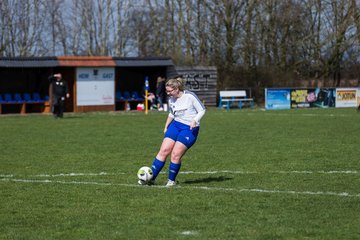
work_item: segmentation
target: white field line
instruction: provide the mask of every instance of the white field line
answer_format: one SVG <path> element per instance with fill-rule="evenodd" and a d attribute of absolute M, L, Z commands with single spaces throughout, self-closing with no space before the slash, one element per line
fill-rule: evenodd
<path fill-rule="evenodd" d="M 208 187 L 205 186 L 177 186 L 172 189 L 194 189 L 212 191 L 216 191 L 237 192 L 241 193 L 246 192 L 260 193 L 275 194 L 280 194 L 303 195 L 314 195 L 326 196 L 349 197 L 360 197 L 360 193 L 356 194 L 352 194 L 345 192 L 338 193 L 336 192 L 328 192 L 316 191 L 318 192 L 307 191 L 299 192 L 301 191 L 278 190 L 261 189 L 233 188 Z M 1 181 L 10 182 L 30 183 L 51 184 L 56 184 L 79 185 L 86 185 L 109 186 L 113 186 L 134 187 L 138 187 L 161 188 L 168 188 L 164 186 L 141 186 L 137 184 L 122 184 L 118 183 L 118 184 L 102 182 L 93 182 L 71 181 L 61 181 L 47 180 L 49 179 L 43 180 L 21 179 L 7 178 L 2 178 Z"/>
<path fill-rule="evenodd" d="M 122 175 L 126 174 L 122 172 L 115 173 L 111 173 L 102 172 L 98 173 L 68 173 L 50 174 L 45 174 L 33 175 L 31 176 L 38 177 L 64 177 L 81 176 L 96 176 L 113 175 Z"/>
<path fill-rule="evenodd" d="M 10 178 L 15 176 L 12 174 L 0 174 L 0 177 L 3 178 Z"/>
<path fill-rule="evenodd" d="M 190 230 L 186 231 L 179 232 L 180 235 L 190 236 L 193 235 L 198 235 L 198 232 L 196 231 L 188 231 Z"/>
<path fill-rule="evenodd" d="M 180 171 L 179 174 L 189 175 L 192 174 L 200 174 L 209 175 L 226 173 L 227 174 L 262 174 L 348 174 L 352 174 L 356 175 L 359 174 L 359 171 L 353 170 L 340 170 L 322 171 L 324 170 L 318 171 L 306 171 L 308 170 L 300 171 L 270 171 L 266 172 L 258 171 L 242 171 L 222 170 L 216 171 Z M 29 175 L 29 177 L 67 177 L 88 176 L 101 176 L 124 175 L 129 173 L 121 172 L 111 173 L 103 172 L 98 173 L 67 173 L 49 174 L 45 174 Z M 14 174 L 0 174 L 0 178 L 11 178 L 17 176 Z M 159 174 L 167 174 L 167 172 L 162 172 Z"/>
<path fill-rule="evenodd" d="M 360 172 L 356 171 L 349 170 L 337 171 L 270 171 L 266 172 L 246 171 L 238 171 L 224 170 L 221 170 L 217 171 L 205 171 L 201 172 L 187 171 L 180 172 L 179 174 L 217 174 L 221 173 L 238 174 L 263 174 L 267 173 L 274 174 L 357 174 Z"/>

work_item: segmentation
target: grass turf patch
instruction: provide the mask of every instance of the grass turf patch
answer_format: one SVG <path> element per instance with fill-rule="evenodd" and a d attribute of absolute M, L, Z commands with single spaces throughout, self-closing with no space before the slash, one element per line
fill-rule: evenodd
<path fill-rule="evenodd" d="M 179 187 L 171 189 L 162 188 L 167 178 L 167 164 L 159 178 L 157 187 L 140 187 L 136 185 L 136 171 L 143 165 L 151 165 L 152 160 L 159 148 L 163 135 L 162 131 L 166 113 L 151 113 L 146 116 L 140 113 L 103 113 L 67 114 L 64 119 L 55 120 L 50 116 L 6 116 L 0 118 L 1 169 L 0 174 L 0 239 L 167 239 L 171 238 L 218 239 L 356 239 L 360 237 L 358 213 L 360 209 L 359 147 L 360 115 L 353 109 L 309 109 L 278 111 L 234 110 L 228 112 L 209 109 L 203 120 L 198 141 L 184 157 L 181 172 L 178 177 Z"/>

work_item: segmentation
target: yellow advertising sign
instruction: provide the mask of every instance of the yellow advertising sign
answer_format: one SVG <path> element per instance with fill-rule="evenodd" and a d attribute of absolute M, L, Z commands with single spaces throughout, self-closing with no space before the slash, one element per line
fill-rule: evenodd
<path fill-rule="evenodd" d="M 308 94 L 308 90 L 295 90 L 291 92 L 291 100 L 297 103 L 304 102 L 306 102 L 306 97 Z"/>
<path fill-rule="evenodd" d="M 347 88 L 343 89 L 339 88 L 341 89 L 336 89 L 336 107 L 356 107 L 357 105 L 357 89 L 355 88 Z"/>
<path fill-rule="evenodd" d="M 338 90 L 337 93 L 337 100 L 342 101 L 352 101 L 356 100 L 356 96 L 357 92 L 356 90 Z"/>

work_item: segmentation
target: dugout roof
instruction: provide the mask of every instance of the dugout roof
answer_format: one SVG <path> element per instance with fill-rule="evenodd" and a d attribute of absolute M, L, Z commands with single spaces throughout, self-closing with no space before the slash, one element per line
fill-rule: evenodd
<path fill-rule="evenodd" d="M 120 58 L 116 57 L 114 58 L 113 58 L 116 64 L 116 66 L 123 67 L 140 67 L 159 66 L 172 66 L 174 65 L 171 59 L 172 58 L 157 58 L 153 57 L 141 58 Z"/>
<path fill-rule="evenodd" d="M 105 56 L 60 56 L 58 57 L 0 57 L 0 67 L 9 68 L 33 68 L 56 67 L 135 67 L 168 66 L 175 66 L 170 58 L 163 58 L 153 57 L 141 58 L 135 57 L 129 58 L 125 58 Z"/>
<path fill-rule="evenodd" d="M 11 68 L 28 68 L 47 67 L 56 67 L 59 65 L 56 57 L 1 57 L 0 60 L 0 67 Z"/>

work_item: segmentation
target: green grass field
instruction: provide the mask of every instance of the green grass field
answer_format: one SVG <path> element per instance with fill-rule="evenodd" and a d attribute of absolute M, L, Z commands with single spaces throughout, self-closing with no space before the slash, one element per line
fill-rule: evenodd
<path fill-rule="evenodd" d="M 243 110 L 219 111 L 215 109 L 209 109 L 203 120 L 198 141 L 184 157 L 178 186 L 174 188 L 164 188 L 167 178 L 167 165 L 157 180 L 157 186 L 137 186 L 136 172 L 142 165 L 150 166 L 162 140 L 166 113 L 151 112 L 147 117 L 142 113 L 105 113 L 67 114 L 64 119 L 55 119 L 49 115 L 0 116 L 0 239 L 323 239 L 360 239 L 360 114 L 354 109 L 305 109 L 277 111 Z"/>

